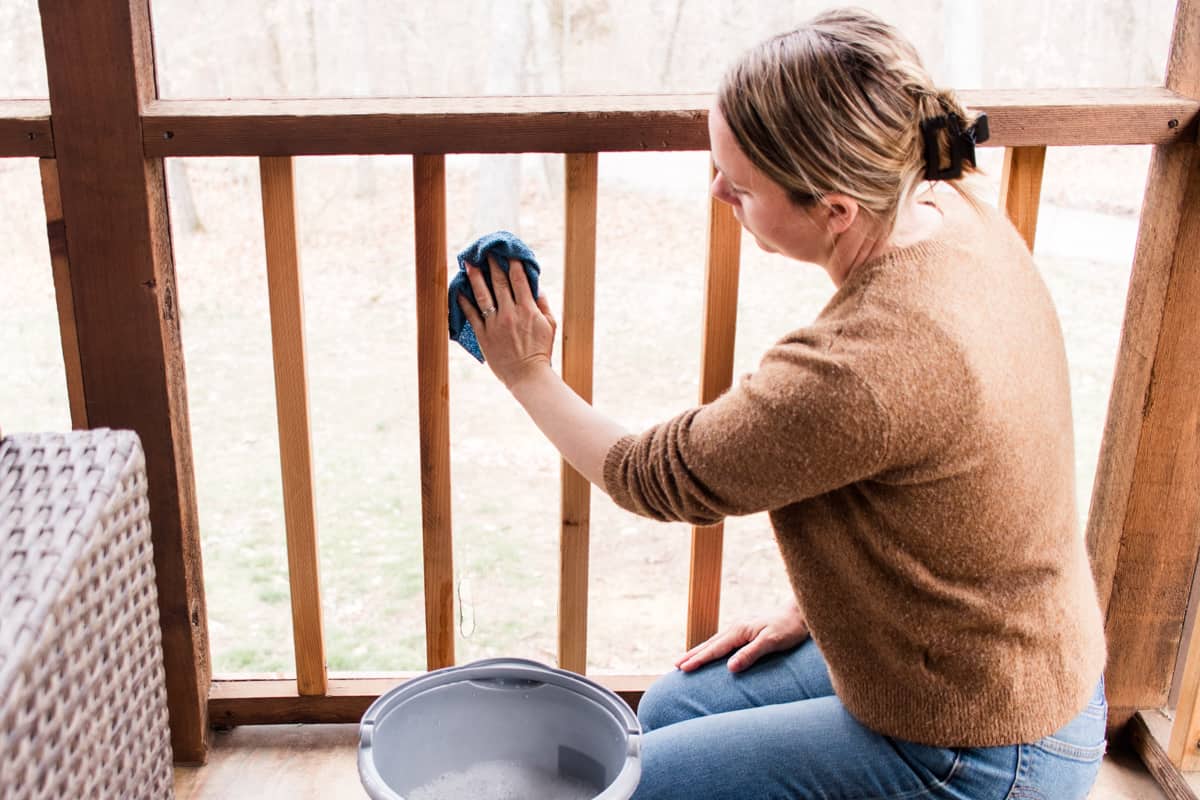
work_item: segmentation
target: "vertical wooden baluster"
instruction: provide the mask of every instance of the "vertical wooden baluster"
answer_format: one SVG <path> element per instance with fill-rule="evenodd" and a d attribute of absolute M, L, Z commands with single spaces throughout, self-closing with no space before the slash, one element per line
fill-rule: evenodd
<path fill-rule="evenodd" d="M 562 368 L 565 382 L 588 403 L 592 402 L 598 157 L 596 153 L 566 154 L 563 343 Z M 560 585 L 558 648 L 559 666 L 583 674 L 586 670 L 590 512 L 590 482 L 562 461 Z"/>
<path fill-rule="evenodd" d="M 1168 759 L 1179 771 L 1192 772 L 1200 769 L 1200 701 L 1200 631 L 1193 627 L 1185 662 L 1177 707 L 1167 750 Z"/>
<path fill-rule="evenodd" d="M 292 158 L 286 157 L 262 157 L 260 167 L 278 426 L 298 691 L 302 695 L 323 695 L 328 691 L 320 594 L 319 567 L 312 468 L 302 288 L 296 228 L 296 209 Z"/>
<path fill-rule="evenodd" d="M 60 334 L 72 427 L 77 430 L 88 428 L 82 372 L 76 327 L 74 301 L 71 287 L 66 232 L 62 208 L 57 165 L 53 159 L 45 158 L 39 160 L 44 204 L 47 222 L 47 233 L 60 330 Z"/>
<path fill-rule="evenodd" d="M 424 579 L 426 612 L 427 663 L 429 670 L 452 666 L 455 660 L 453 551 L 452 547 L 450 450 L 449 439 L 449 398 L 446 211 L 444 155 L 413 155 L 419 406 Z"/>
<path fill-rule="evenodd" d="M 713 198 L 709 206 L 705 305 L 702 350 L 700 402 L 707 403 L 715 399 L 731 385 L 737 314 L 741 227 L 728 205 Z M 723 540 L 723 523 L 711 526 L 693 528 L 692 536 L 686 645 L 689 648 L 703 641 L 716 632 L 719 620 Z"/>
<path fill-rule="evenodd" d="M 1031 252 L 1034 248 L 1046 151 L 1045 146 L 1006 147 L 1002 175 L 1000 205 L 1021 234 Z"/>

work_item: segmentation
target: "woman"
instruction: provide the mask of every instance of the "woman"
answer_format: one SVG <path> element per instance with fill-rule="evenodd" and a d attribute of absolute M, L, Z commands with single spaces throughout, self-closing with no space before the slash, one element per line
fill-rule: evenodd
<path fill-rule="evenodd" d="M 636 798 L 1086 798 L 1103 753 L 1106 709 L 1101 678 L 1105 655 L 1101 620 L 1074 504 L 1073 443 L 1067 368 L 1059 323 L 1047 292 L 1017 232 L 1002 216 L 960 193 L 922 192 L 930 178 L 953 183 L 972 168 L 975 124 L 951 94 L 936 90 L 913 49 L 892 27 L 861 11 L 833 11 L 751 50 L 726 75 L 709 118 L 715 197 L 728 203 L 763 249 L 825 268 L 838 290 L 812 325 L 789 333 L 764 355 L 759 369 L 717 400 L 632 437 L 578 398 L 549 367 L 555 324 L 545 299 L 532 297 L 523 270 L 491 267 L 495 303 L 478 268 L 469 277 L 487 313 L 463 303 L 492 369 L 572 465 L 631 512 L 706 525 L 728 516 L 768 511 L 797 602 L 775 616 L 733 627 L 690 651 L 642 699 L 644 774 Z"/>

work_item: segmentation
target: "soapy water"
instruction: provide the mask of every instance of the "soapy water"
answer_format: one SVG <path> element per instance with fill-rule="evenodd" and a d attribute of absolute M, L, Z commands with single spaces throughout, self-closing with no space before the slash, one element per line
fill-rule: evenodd
<path fill-rule="evenodd" d="M 405 800 L 591 800 L 600 792 L 598 788 L 582 781 L 557 775 L 537 768 L 511 761 L 488 761 L 473 765 L 465 770 L 449 772 L 404 794 Z"/>

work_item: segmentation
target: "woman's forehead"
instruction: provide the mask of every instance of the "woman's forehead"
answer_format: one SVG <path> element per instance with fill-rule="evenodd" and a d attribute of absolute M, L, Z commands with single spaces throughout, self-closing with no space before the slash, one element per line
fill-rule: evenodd
<path fill-rule="evenodd" d="M 731 130 L 720 111 L 714 107 L 710 112 L 709 119 L 710 141 L 710 151 L 716 168 L 728 177 L 735 180 L 740 175 L 746 179 L 750 177 L 749 172 L 751 165 L 748 159 L 742 152 Z"/>

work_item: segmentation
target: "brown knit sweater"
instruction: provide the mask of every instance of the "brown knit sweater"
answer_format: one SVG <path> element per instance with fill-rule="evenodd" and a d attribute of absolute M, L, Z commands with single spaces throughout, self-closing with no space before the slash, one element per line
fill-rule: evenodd
<path fill-rule="evenodd" d="M 935 238 L 887 254 L 854 270 L 812 325 L 790 333 L 766 353 L 759 368 L 717 400 L 615 444 L 605 457 L 605 488 L 621 507 L 652 518 L 710 525 L 726 516 L 768 511 L 799 604 L 829 665 L 837 695 L 856 718 L 879 733 L 939 746 L 988 746 L 1033 741 L 1058 729 L 1085 707 L 1106 663 L 1102 622 L 1075 507 L 1073 436 L 1067 367 L 1061 330 L 1050 296 L 1015 228 L 993 208 L 978 212 L 956 197 L 938 199 L 946 221 Z"/>

